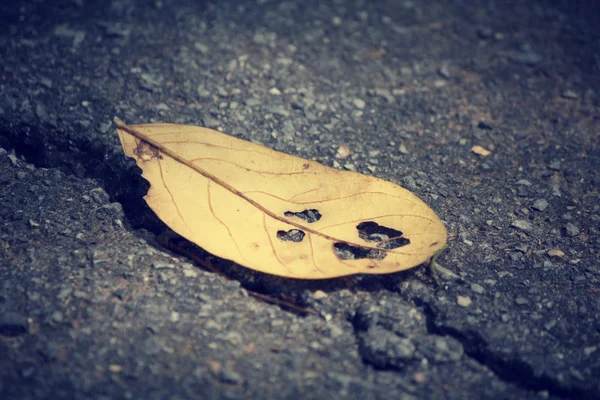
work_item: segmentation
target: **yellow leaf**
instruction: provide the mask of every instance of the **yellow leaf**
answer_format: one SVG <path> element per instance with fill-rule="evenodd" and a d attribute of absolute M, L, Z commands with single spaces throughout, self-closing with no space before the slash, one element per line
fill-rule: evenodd
<path fill-rule="evenodd" d="M 206 128 L 162 123 L 128 126 L 115 117 L 121 143 L 127 156 L 134 158 L 151 185 L 145 200 L 158 216 L 174 231 L 213 254 L 252 269 L 280 276 L 308 279 L 321 279 L 361 273 L 372 274 L 390 273 L 414 267 L 426 261 L 446 244 L 446 228 L 432 210 L 422 201 L 404 188 L 383 180 L 353 172 L 334 169 L 318 163 L 289 155 Z"/>

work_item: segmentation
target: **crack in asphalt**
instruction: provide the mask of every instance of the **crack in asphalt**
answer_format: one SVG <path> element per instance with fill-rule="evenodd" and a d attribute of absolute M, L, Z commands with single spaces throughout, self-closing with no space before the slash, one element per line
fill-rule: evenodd
<path fill-rule="evenodd" d="M 4 127 L 0 132 L 0 146 L 8 150 L 14 150 L 15 154 L 37 168 L 56 168 L 65 174 L 74 176 L 81 179 L 90 178 L 96 180 L 114 201 L 121 203 L 131 225 L 135 228 L 144 228 L 158 234 L 161 230 L 157 227 L 163 227 L 163 223 L 151 211 L 143 199 L 150 185 L 141 176 L 140 170 L 119 151 L 106 142 L 95 142 L 85 141 L 85 134 L 78 140 L 61 141 L 65 128 L 37 127 L 27 124 L 0 120 L 0 126 Z"/>
<path fill-rule="evenodd" d="M 483 337 L 475 331 L 467 331 L 463 332 L 455 328 L 438 324 L 436 314 L 432 306 L 421 299 L 415 298 L 410 300 L 423 309 L 423 313 L 426 318 L 426 326 L 429 333 L 436 335 L 447 335 L 459 341 L 463 346 L 466 355 L 495 373 L 502 381 L 516 385 L 523 389 L 533 391 L 546 391 L 551 395 L 564 398 L 573 398 L 591 400 L 600 398 L 600 392 L 587 391 L 573 387 L 567 387 L 551 377 L 546 375 L 536 376 L 530 365 L 517 359 L 507 360 L 502 359 L 489 350 Z"/>

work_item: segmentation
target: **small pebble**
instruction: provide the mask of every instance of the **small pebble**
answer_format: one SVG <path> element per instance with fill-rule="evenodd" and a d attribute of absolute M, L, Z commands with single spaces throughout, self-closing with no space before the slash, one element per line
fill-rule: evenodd
<path fill-rule="evenodd" d="M 530 222 L 523 220 L 516 220 L 510 225 L 513 227 L 525 232 L 530 232 L 533 230 L 533 226 Z"/>
<path fill-rule="evenodd" d="M 476 283 L 472 283 L 470 287 L 472 291 L 478 294 L 483 294 L 485 291 L 484 287 Z"/>
<path fill-rule="evenodd" d="M 576 236 L 580 233 L 580 229 L 578 227 L 571 223 L 567 223 L 565 229 L 567 236 L 571 237 L 575 237 Z"/>
<path fill-rule="evenodd" d="M 515 303 L 518 305 L 525 305 L 529 303 L 529 300 L 528 300 L 523 297 L 519 296 L 515 299 Z"/>
<path fill-rule="evenodd" d="M 221 379 L 226 383 L 230 383 L 234 384 L 239 382 L 243 379 L 241 375 L 238 373 L 232 370 L 228 369 L 224 369 L 221 373 Z"/>
<path fill-rule="evenodd" d="M 170 318 L 171 322 L 178 322 L 180 318 L 180 314 L 177 312 L 172 310 Z"/>
<path fill-rule="evenodd" d="M 543 199 L 538 199 L 533 203 L 532 208 L 537 211 L 543 211 L 548 207 L 548 203 L 547 200 Z"/>
<path fill-rule="evenodd" d="M 184 276 L 190 278 L 194 278 L 198 277 L 198 273 L 196 271 L 189 269 L 184 269 L 183 272 Z"/>
<path fill-rule="evenodd" d="M 492 153 L 490 151 L 486 149 L 481 146 L 477 145 L 476 145 L 471 149 L 473 153 L 484 157 L 488 156 Z"/>
<path fill-rule="evenodd" d="M 419 383 L 417 384 L 422 384 L 426 382 L 426 376 L 424 372 L 418 372 L 414 374 L 412 378 L 414 382 Z"/>
<path fill-rule="evenodd" d="M 17 166 L 18 164 L 17 158 L 15 154 L 9 154 L 8 157 L 10 161 L 13 166 Z"/>
<path fill-rule="evenodd" d="M 316 290 L 312 295 L 313 299 L 320 300 L 318 299 L 323 299 L 327 297 L 328 297 L 327 293 L 321 290 Z"/>
<path fill-rule="evenodd" d="M 205 54 L 209 52 L 209 47 L 203 43 L 199 42 L 195 42 L 194 45 L 195 49 L 199 51 L 200 53 Z"/>
<path fill-rule="evenodd" d="M 558 171 L 561 169 L 561 161 L 559 160 L 555 160 L 550 163 L 549 168 L 550 169 Z"/>
<path fill-rule="evenodd" d="M 547 254 L 551 257 L 564 257 L 565 255 L 565 253 L 559 249 L 550 249 L 552 250 L 548 250 Z"/>
<path fill-rule="evenodd" d="M 482 39 L 488 39 L 492 37 L 494 33 L 492 29 L 491 28 L 486 26 L 487 27 L 481 27 L 477 29 L 477 35 Z"/>
<path fill-rule="evenodd" d="M 445 63 L 446 64 L 443 64 L 441 68 L 439 68 L 438 72 L 441 77 L 448 79 L 451 77 L 451 73 L 449 65 Z"/>
<path fill-rule="evenodd" d="M 402 179 L 404 187 L 410 190 L 413 190 L 417 188 L 415 179 L 412 176 L 408 175 Z"/>
<path fill-rule="evenodd" d="M 115 364 L 110 364 L 108 367 L 109 371 L 114 372 L 112 373 L 117 373 L 121 372 L 123 368 L 121 365 Z"/>
<path fill-rule="evenodd" d="M 551 192 L 553 196 L 557 197 L 561 197 L 561 193 L 559 188 L 558 185 L 554 184 L 552 185 L 551 186 Z"/>
<path fill-rule="evenodd" d="M 348 145 L 340 145 L 338 149 L 336 154 L 336 158 L 340 159 L 344 159 L 348 158 L 351 154 L 351 151 Z"/>
<path fill-rule="evenodd" d="M 583 349 L 584 353 L 585 356 L 588 357 L 597 350 L 597 346 L 588 346 L 590 347 L 586 347 Z"/>
<path fill-rule="evenodd" d="M 355 98 L 353 101 L 354 106 L 359 109 L 364 109 L 364 108 L 366 105 L 365 101 L 361 100 L 363 99 Z"/>
<path fill-rule="evenodd" d="M 61 323 L 63 320 L 63 316 L 62 312 L 58 311 L 55 311 L 52 315 L 51 317 L 54 322 Z"/>
<path fill-rule="evenodd" d="M 467 296 L 462 296 L 458 295 L 457 298 L 457 304 L 462 307 L 468 307 L 472 304 L 472 300 Z"/>
<path fill-rule="evenodd" d="M 538 64 L 543 58 L 541 55 L 532 51 L 528 51 L 520 53 L 512 55 L 511 60 L 516 63 L 531 66 Z"/>

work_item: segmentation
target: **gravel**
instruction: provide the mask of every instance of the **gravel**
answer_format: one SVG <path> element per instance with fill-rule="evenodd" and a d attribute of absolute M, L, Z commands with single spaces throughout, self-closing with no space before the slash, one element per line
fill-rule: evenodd
<path fill-rule="evenodd" d="M 233 2 L 144 2 L 115 0 L 101 9 L 89 2 L 36 3 L 21 1 L 0 4 L 0 91 L 0 383 L 1 399 L 44 398 L 298 398 L 309 392 L 320 398 L 545 398 L 599 398 L 597 345 L 600 341 L 599 301 L 600 208 L 597 199 L 599 156 L 596 132 L 600 84 L 593 68 L 599 44 L 591 1 L 554 3 L 512 1 L 492 10 L 488 1 L 450 2 Z M 131 161 L 124 158 L 111 120 L 115 114 L 129 123 L 166 122 L 201 125 L 301 157 L 399 182 L 431 205 L 449 229 L 450 247 L 437 259 L 447 272 L 434 279 L 424 267 L 384 276 L 362 276 L 324 281 L 296 281 L 260 274 L 216 258 L 169 232 L 142 200 L 149 187 Z M 254 292 L 293 304 L 294 308 L 256 299 Z M 486 158 L 471 154 L 473 145 L 492 150 Z M 343 161 L 335 158 L 342 144 L 352 150 Z"/>
<path fill-rule="evenodd" d="M 545 211 L 549 204 L 547 200 L 543 199 L 538 199 L 537 201 L 536 199 L 532 205 L 532 208 L 537 211 Z"/>
<path fill-rule="evenodd" d="M 565 229 L 567 236 L 572 237 L 579 235 L 580 231 L 580 229 L 576 226 L 570 222 L 566 224 Z"/>
<path fill-rule="evenodd" d="M 531 222 L 524 220 L 516 220 L 510 225 L 513 227 L 525 232 L 531 232 L 533 229 L 533 225 Z"/>

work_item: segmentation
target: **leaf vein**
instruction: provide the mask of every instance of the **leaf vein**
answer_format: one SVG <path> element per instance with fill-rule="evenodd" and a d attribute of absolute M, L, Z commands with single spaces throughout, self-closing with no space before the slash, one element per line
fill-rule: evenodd
<path fill-rule="evenodd" d="M 238 252 L 241 256 L 243 258 L 248 262 L 249 262 L 242 252 L 241 251 L 237 242 L 231 232 L 229 228 L 216 214 L 212 205 L 212 199 L 211 195 L 210 186 L 212 182 L 211 180 L 208 180 L 207 187 L 207 195 L 209 208 L 212 214 L 217 221 L 226 229 Z"/>
<path fill-rule="evenodd" d="M 248 172 L 252 171 L 259 174 L 274 175 L 291 175 L 310 174 L 315 175 L 319 173 L 315 172 L 309 172 L 305 171 L 295 172 L 279 172 L 261 171 L 241 166 L 237 163 L 221 159 L 219 158 L 204 157 L 200 158 L 196 158 L 189 161 L 193 163 L 197 161 L 202 161 L 207 160 L 212 161 L 216 161 L 220 163 L 225 163 L 230 164 L 239 168 L 243 169 Z"/>
<path fill-rule="evenodd" d="M 167 191 L 171 198 L 173 204 L 179 216 L 179 217 L 185 225 L 187 229 L 191 232 L 191 230 L 187 223 L 183 217 L 175 200 L 174 196 L 166 183 L 166 181 L 164 177 L 162 166 L 160 162 L 160 160 L 157 160 L 161 178 L 163 185 Z"/>
<path fill-rule="evenodd" d="M 380 194 L 386 196 L 400 199 L 406 201 L 410 202 L 413 204 L 419 204 L 411 199 L 404 197 L 391 195 L 387 193 L 383 192 L 358 192 L 345 196 L 338 197 L 327 199 L 320 200 L 299 202 L 289 199 L 285 199 L 273 194 L 266 192 L 258 190 L 254 190 L 245 192 L 244 194 L 250 194 L 257 193 L 262 194 L 284 201 L 289 202 L 300 205 L 309 204 L 318 204 L 341 200 L 347 199 L 361 195 Z M 298 196 L 296 195 L 291 198 Z"/>
<path fill-rule="evenodd" d="M 198 141 L 193 141 L 188 140 L 184 141 L 165 141 L 160 144 L 183 144 L 202 145 L 207 147 L 218 148 L 238 152 L 244 152 L 256 154 L 267 155 L 277 158 L 277 156 L 271 153 L 274 151 L 259 151 L 250 149 L 236 148 L 232 146 L 228 147 L 216 144 Z M 157 134 L 153 136 L 158 136 Z"/>
<path fill-rule="evenodd" d="M 266 234 L 270 243 L 272 252 L 280 264 L 286 269 L 291 273 L 289 274 L 295 275 L 290 268 L 286 266 L 280 258 L 276 251 L 272 240 L 267 227 L 266 224 L 266 214 L 263 213 L 263 226 Z"/>
<path fill-rule="evenodd" d="M 320 272 L 325 276 L 326 275 L 318 266 L 315 259 L 313 242 L 312 241 L 310 233 L 309 235 L 307 235 L 309 242 L 311 253 L 311 257 L 314 267 Z"/>

